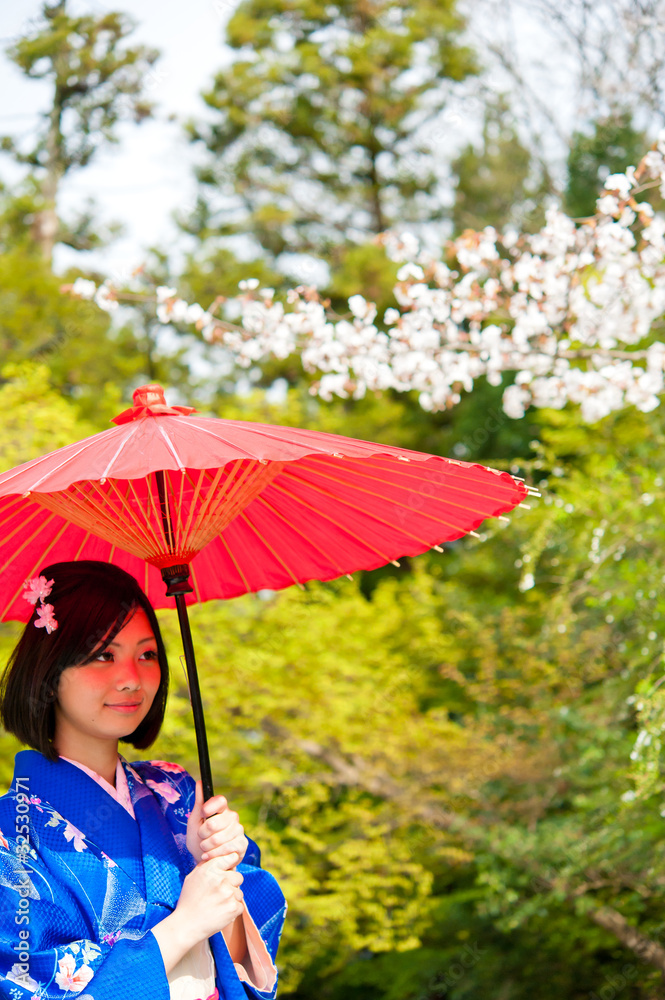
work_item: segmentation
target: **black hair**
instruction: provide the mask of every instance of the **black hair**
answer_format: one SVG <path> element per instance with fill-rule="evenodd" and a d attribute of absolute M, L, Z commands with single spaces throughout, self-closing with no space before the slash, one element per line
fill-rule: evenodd
<path fill-rule="evenodd" d="M 50 634 L 34 625 L 40 604 L 36 604 L 35 609 L 12 654 L 0 682 L 0 720 L 5 730 L 52 761 L 59 759 L 52 742 L 55 734 L 55 706 L 60 677 L 65 668 L 88 663 L 106 649 L 138 608 L 145 612 L 155 637 L 161 676 L 160 684 L 147 715 L 133 732 L 121 739 L 140 750 L 154 743 L 162 724 L 167 700 L 169 672 L 165 648 L 154 610 L 135 578 L 117 566 L 98 561 L 84 560 L 58 563 L 43 568 L 39 574 L 54 583 L 46 601 L 53 606 L 58 628 Z"/>

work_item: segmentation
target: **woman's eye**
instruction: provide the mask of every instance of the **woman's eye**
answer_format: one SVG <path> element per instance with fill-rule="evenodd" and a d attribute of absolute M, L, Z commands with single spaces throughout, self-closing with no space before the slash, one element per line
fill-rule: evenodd
<path fill-rule="evenodd" d="M 113 653 L 107 650 L 100 653 L 95 657 L 95 661 L 107 662 L 111 662 L 113 659 Z"/>
<path fill-rule="evenodd" d="M 141 659 L 158 660 L 158 655 L 156 650 L 147 650 L 141 655 Z"/>

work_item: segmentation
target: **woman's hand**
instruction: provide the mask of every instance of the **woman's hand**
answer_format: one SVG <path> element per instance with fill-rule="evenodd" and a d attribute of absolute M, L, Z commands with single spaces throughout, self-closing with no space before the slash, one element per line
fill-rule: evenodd
<path fill-rule="evenodd" d="M 241 887 L 243 876 L 231 867 L 238 863 L 238 854 L 231 854 L 224 859 L 218 858 L 199 864 L 185 877 L 176 909 L 151 929 L 158 943 L 167 975 L 184 955 L 199 942 L 208 938 L 218 931 L 230 930 L 244 909 L 244 899 Z"/>
<path fill-rule="evenodd" d="M 234 853 L 238 855 L 234 865 L 243 859 L 249 844 L 237 813 L 229 809 L 225 796 L 214 796 L 203 803 L 202 781 L 197 781 L 195 802 L 188 819 L 186 839 L 186 846 L 197 863 L 218 858 L 225 858 Z"/>
<path fill-rule="evenodd" d="M 208 937 L 231 924 L 244 910 L 244 897 L 240 887 L 243 881 L 243 876 L 232 868 L 226 866 L 238 864 L 237 854 L 223 858 L 216 858 L 206 862 L 199 863 L 185 878 L 175 912 L 181 914 L 186 919 L 188 927 L 195 931 L 197 940 Z"/>

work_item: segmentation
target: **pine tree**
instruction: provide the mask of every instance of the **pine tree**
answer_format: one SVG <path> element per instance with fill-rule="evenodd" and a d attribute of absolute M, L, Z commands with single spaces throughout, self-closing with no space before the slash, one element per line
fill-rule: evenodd
<path fill-rule="evenodd" d="M 117 125 L 127 119 L 140 122 L 151 114 L 151 106 L 143 96 L 147 75 L 158 56 L 157 51 L 143 46 L 126 47 L 123 42 L 133 29 L 133 22 L 122 12 L 109 12 L 102 15 L 71 16 L 67 10 L 67 0 L 44 3 L 41 12 L 42 23 L 12 44 L 7 51 L 9 58 L 31 79 L 52 81 L 53 89 L 51 104 L 30 148 L 26 150 L 11 137 L 3 136 L 0 146 L 20 163 L 28 165 L 39 177 L 38 194 L 33 203 L 32 234 L 46 260 L 50 261 L 55 242 L 61 241 L 78 248 L 86 248 L 95 243 L 91 216 L 86 211 L 69 227 L 63 225 L 57 214 L 57 197 L 60 184 L 69 171 L 88 165 L 102 145 L 117 141 Z"/>
<path fill-rule="evenodd" d="M 236 54 L 230 67 L 219 73 L 204 100 L 213 113 L 211 124 L 191 124 L 191 138 L 204 144 L 206 155 L 199 171 L 200 195 L 197 211 L 182 224 L 200 237 L 250 235 L 260 250 L 274 259 L 285 253 L 307 253 L 336 264 L 348 245 L 361 245 L 396 223 L 433 222 L 445 213 L 440 196 L 441 164 L 432 154 L 426 131 L 435 125 L 440 134 L 442 112 L 455 86 L 477 69 L 472 51 L 462 43 L 463 20 L 452 0 L 344 0 L 332 5 L 315 0 L 244 0 L 227 25 L 227 42 Z"/>

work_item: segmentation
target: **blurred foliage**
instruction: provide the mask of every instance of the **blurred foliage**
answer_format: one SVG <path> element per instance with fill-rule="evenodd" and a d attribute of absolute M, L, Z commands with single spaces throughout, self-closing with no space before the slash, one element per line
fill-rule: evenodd
<path fill-rule="evenodd" d="M 136 340 L 128 326 L 111 329 L 109 317 L 91 302 L 74 299 L 61 293 L 62 279 L 55 276 L 33 246 L 8 250 L 0 256 L 0 351 L 4 363 L 34 362 L 49 368 L 51 386 L 64 395 L 74 399 L 82 413 L 89 417 L 100 417 L 102 427 L 114 413 L 128 386 L 138 380 L 144 368 Z"/>
<path fill-rule="evenodd" d="M 563 200 L 564 210 L 573 218 L 584 218 L 593 214 L 597 197 L 607 176 L 625 170 L 627 166 L 638 163 L 649 143 L 644 132 L 635 126 L 632 113 L 628 110 L 618 110 L 591 123 L 588 132 L 577 132 L 572 135 L 568 160 L 568 181 Z"/>
<path fill-rule="evenodd" d="M 456 179 L 452 218 L 455 236 L 467 229 L 481 230 L 488 225 L 500 231 L 510 224 L 522 232 L 535 232 L 544 223 L 544 200 L 551 192 L 551 181 L 546 169 L 534 162 L 532 155 L 520 139 L 515 121 L 504 96 L 486 107 L 480 148 L 470 142 L 450 166 Z"/>

